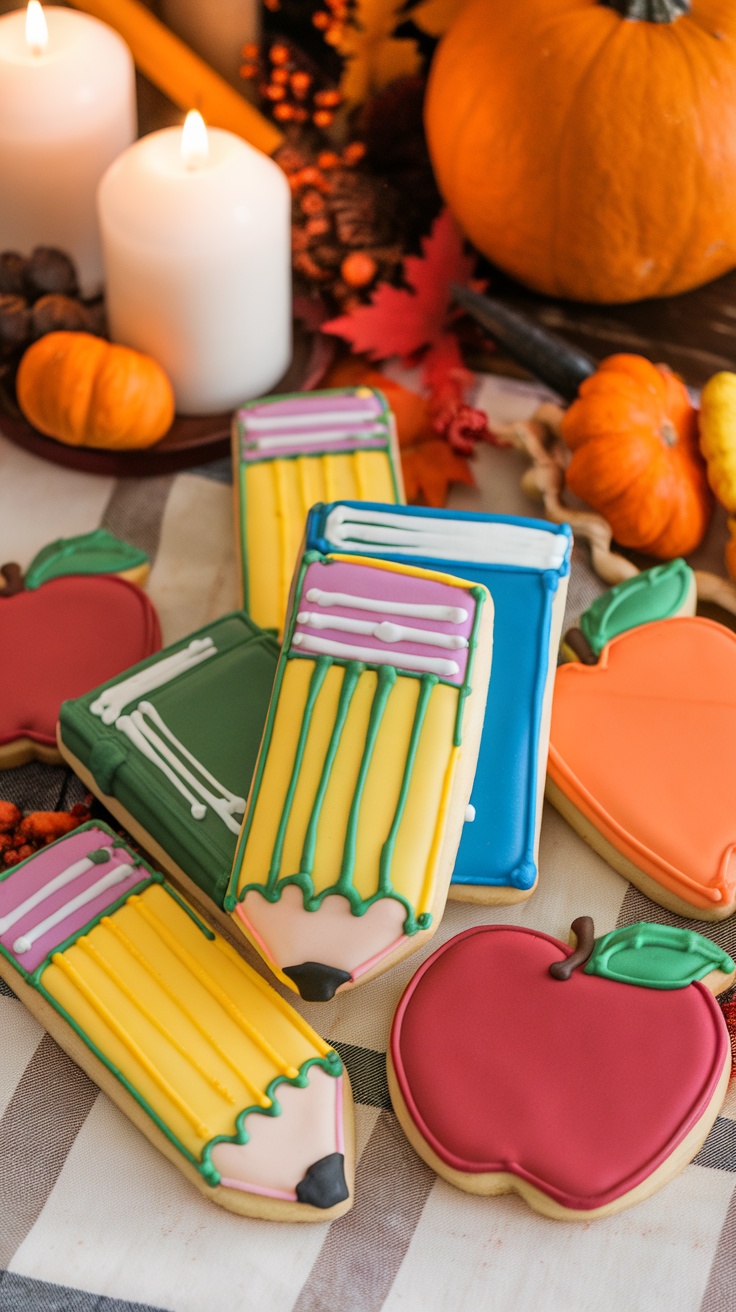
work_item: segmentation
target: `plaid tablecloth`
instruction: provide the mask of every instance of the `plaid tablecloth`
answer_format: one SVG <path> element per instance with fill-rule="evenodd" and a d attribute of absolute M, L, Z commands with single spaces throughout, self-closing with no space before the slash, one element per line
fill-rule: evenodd
<path fill-rule="evenodd" d="M 358 1164 L 355 1207 L 345 1218 L 320 1226 L 279 1225 L 236 1218 L 207 1203 L 68 1059 L 3 985 L 0 1010 L 0 1312 L 120 1312 L 158 1308 L 181 1312 L 464 1312 L 487 1307 L 525 1312 L 607 1309 L 730 1312 L 736 1307 L 736 1082 L 696 1163 L 650 1200 L 614 1217 L 583 1224 L 552 1222 L 533 1213 L 516 1197 L 485 1200 L 460 1193 L 433 1174 L 410 1149 L 389 1107 L 384 1058 L 391 1017 L 401 992 L 420 961 L 446 938 L 478 922 L 517 922 L 566 938 L 573 917 L 589 912 L 599 933 L 642 919 L 676 922 L 607 867 L 548 806 L 542 824 L 539 891 L 522 907 L 487 911 L 451 903 L 430 947 L 378 980 L 327 1005 L 295 1004 L 342 1055 L 349 1069 L 357 1102 Z M 228 462 L 170 477 L 118 481 L 68 472 L 24 454 L 0 438 L 0 559 L 27 563 L 47 541 L 103 525 L 149 551 L 155 561 L 148 589 L 161 615 L 165 643 L 173 641 L 237 605 Z M 461 489 L 452 505 L 534 515 L 518 486 L 524 462 L 511 451 L 484 450 L 477 460 L 478 489 Z M 0 795 L 27 807 L 55 807 L 76 801 L 84 791 L 67 769 L 33 764 L 0 774 Z M 476 398 L 496 420 L 529 414 L 539 393 L 530 385 L 479 378 Z M 567 621 L 572 622 L 601 589 L 580 549 L 574 555 Z M 724 525 L 718 522 L 701 557 L 719 568 Z M 736 922 L 703 931 L 736 952 Z"/>

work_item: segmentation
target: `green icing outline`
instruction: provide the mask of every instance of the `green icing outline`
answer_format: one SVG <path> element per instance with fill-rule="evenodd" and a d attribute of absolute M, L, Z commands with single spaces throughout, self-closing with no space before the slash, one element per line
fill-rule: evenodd
<path fill-rule="evenodd" d="M 673 990 L 687 987 L 715 970 L 720 970 L 727 975 L 736 970 L 736 966 L 728 953 L 711 940 L 693 930 L 682 927 L 639 922 L 632 925 L 614 930 L 596 940 L 592 954 L 584 968 L 584 973 L 612 981 L 659 990 Z M 611 963 L 620 952 L 642 951 L 641 965 L 648 967 L 646 971 L 635 977 L 614 969 Z M 680 953 L 692 963 L 686 967 L 681 977 L 676 979 L 664 974 L 658 960 L 658 954 L 665 951 L 670 962 L 674 959 L 671 953 Z"/>
<path fill-rule="evenodd" d="M 282 456 L 275 455 L 259 457 L 248 461 L 243 460 L 244 432 L 239 413 L 235 425 L 235 458 L 238 469 L 237 485 L 239 490 L 238 526 L 243 600 L 243 608 L 247 611 L 249 603 L 249 575 L 246 539 L 247 506 L 246 487 L 246 472 L 249 465 L 269 464 L 277 460 L 291 461 L 304 457 L 305 453 Z M 368 448 L 358 448 L 379 452 L 383 450 L 388 458 L 395 505 L 400 506 L 405 503 L 399 485 L 392 441 L 391 418 L 393 414 L 387 398 L 380 389 L 369 387 L 365 389 L 379 397 L 382 409 L 380 418 L 386 425 L 384 446 L 372 445 Z M 320 389 L 319 396 L 353 396 L 358 389 L 354 387 L 342 388 Z M 288 393 L 276 396 L 272 399 L 279 402 L 293 400 L 303 401 L 305 393 Z M 262 399 L 241 406 L 240 410 L 248 411 L 264 404 Z M 330 452 L 314 452 L 313 458 L 320 458 Z M 349 452 L 338 452 L 337 454 L 354 454 Z"/>
<path fill-rule="evenodd" d="M 67 538 L 57 539 L 43 548 L 34 557 L 25 575 L 24 581 L 26 590 L 35 590 L 50 580 L 71 575 L 91 576 L 123 573 L 150 563 L 150 558 L 146 552 L 124 541 L 104 528 L 99 528 L 90 532 Z M 76 552 L 86 555 L 100 553 L 99 563 L 82 566 L 73 563 Z M 59 568 L 65 562 L 71 560 L 71 568 Z"/>
<path fill-rule="evenodd" d="M 622 633 L 646 623 L 670 618 L 680 611 L 694 582 L 694 573 L 683 559 L 677 559 L 655 566 L 619 583 L 596 599 L 580 617 L 579 626 L 596 657 L 611 639 Z M 655 604 L 664 580 L 668 586 L 674 584 L 677 590 L 675 603 L 665 608 L 655 606 L 653 614 L 646 601 L 654 596 Z M 633 618 L 623 625 L 618 624 L 616 618 L 627 605 L 633 613 Z"/>
<path fill-rule="evenodd" d="M 344 1067 L 339 1055 L 332 1048 L 325 1056 L 305 1059 L 295 1077 L 277 1075 L 268 1085 L 263 1094 L 272 1101 L 269 1107 L 250 1105 L 237 1114 L 235 1135 L 216 1135 L 203 1146 L 200 1161 L 184 1145 L 148 1102 L 73 1018 L 66 1009 L 43 985 L 42 976 L 53 963 L 52 956 L 63 952 L 94 929 L 104 917 L 112 915 L 130 899 L 154 884 L 159 884 L 191 918 L 207 939 L 214 940 L 216 936 L 183 901 L 180 896 L 158 871 L 154 870 L 117 835 L 104 821 L 90 821 L 70 832 L 75 834 L 93 829 L 100 829 L 116 840 L 112 846 L 124 848 L 133 859 L 133 864 L 145 868 L 148 876 L 53 949 L 51 954 L 31 972 L 26 971 L 12 953 L 0 942 L 0 953 L 23 979 L 26 984 L 37 992 L 65 1022 L 100 1062 L 121 1084 L 169 1141 L 198 1172 L 211 1187 L 219 1185 L 221 1177 L 211 1162 L 211 1150 L 218 1142 L 229 1142 L 244 1146 L 250 1138 L 244 1124 L 246 1117 L 252 1113 L 274 1116 L 281 1115 L 282 1108 L 274 1092 L 281 1083 L 301 1088 L 306 1087 L 308 1070 L 316 1064 L 336 1079 L 342 1075 Z M 0 876 L 1 885 L 39 854 L 35 853 Z M 54 847 L 64 842 L 68 834 L 48 846 Z"/>
<path fill-rule="evenodd" d="M 345 896 L 353 915 L 362 916 L 375 902 L 389 897 L 399 902 L 406 912 L 403 931 L 408 937 L 431 926 L 432 916 L 427 911 L 418 916 L 408 899 L 391 886 L 390 874 L 396 839 L 406 803 L 423 723 L 432 689 L 439 683 L 452 687 L 459 695 L 452 745 L 461 745 L 464 705 L 471 688 L 482 608 L 487 594 L 484 588 L 477 585 L 467 588 L 476 605 L 468 646 L 465 676 L 460 686 L 448 679 L 419 672 L 401 670 L 401 677 L 417 678 L 421 684 L 396 811 L 379 860 L 378 890 L 368 898 L 363 898 L 352 883 L 355 847 L 363 786 L 387 701 L 398 676 L 397 667 L 309 654 L 291 650 L 298 608 L 293 604 L 289 615 L 261 748 L 244 822 L 238 841 L 224 908 L 231 913 L 251 890 L 260 893 L 271 905 L 279 902 L 283 889 L 292 883 L 301 890 L 305 911 L 317 911 L 327 896 Z M 249 882 L 237 893 L 239 870 L 252 825 L 270 747 L 283 678 L 289 660 L 311 660 L 314 664 L 291 774 L 266 882 Z M 316 894 L 312 874 L 313 856 L 320 813 L 352 696 L 361 673 L 375 669 L 377 680 L 364 749 L 346 833 L 340 874 L 336 883 Z M 283 844 L 305 750 L 314 707 L 328 670 L 334 665 L 345 669 L 335 720 L 305 836 L 299 872 L 281 877 L 280 873 Z M 312 549 L 303 554 L 293 596 L 300 597 L 307 568 L 314 563 L 330 563 L 335 557 Z"/>

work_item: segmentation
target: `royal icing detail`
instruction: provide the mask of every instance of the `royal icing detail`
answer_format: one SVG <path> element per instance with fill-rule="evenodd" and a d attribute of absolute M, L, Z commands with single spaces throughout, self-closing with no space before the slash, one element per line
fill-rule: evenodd
<path fill-rule="evenodd" d="M 365 386 L 270 398 L 252 403 L 237 413 L 234 425 L 234 444 L 238 468 L 235 482 L 236 518 L 239 530 L 245 608 L 260 626 L 283 629 L 292 575 L 299 556 L 307 513 L 315 502 L 340 496 L 380 500 L 390 504 L 404 501 L 394 419 L 383 394 Z"/>
<path fill-rule="evenodd" d="M 242 814 L 262 735 L 278 657 L 278 644 L 239 612 L 219 620 L 115 682 L 61 708 L 61 751 L 92 777 L 92 785 L 111 810 L 144 841 L 152 840 L 160 860 L 175 875 L 181 870 L 209 897 L 221 906 L 232 865 Z"/>
<path fill-rule="evenodd" d="M 695 614 L 696 590 L 694 573 L 684 560 L 677 559 L 641 572 L 615 586 L 598 598 L 580 617 L 580 628 L 594 655 L 598 657 L 606 643 L 626 630 L 649 622 L 672 617 L 683 612 Z"/>
<path fill-rule="evenodd" d="M 209 806 L 230 831 L 237 835 L 241 826 L 233 817 L 244 813 L 245 800 L 224 787 L 188 750 L 172 732 L 151 703 L 143 700 L 132 714 L 119 716 L 115 726 L 128 737 L 135 747 L 151 760 L 188 802 L 193 819 L 200 820 L 205 818 Z M 191 763 L 203 778 L 217 790 L 215 794 L 180 760 L 181 756 Z M 172 751 L 162 734 L 177 751 Z"/>
<path fill-rule="evenodd" d="M 711 992 L 701 982 L 674 989 L 635 987 L 576 969 L 564 983 L 550 975 L 550 966 L 572 951 L 552 937 L 527 928 L 493 925 L 473 928 L 442 945 L 415 974 L 401 1000 L 391 1029 L 390 1056 L 400 1118 L 409 1121 L 421 1140 L 443 1166 L 468 1178 L 491 1177 L 479 1190 L 493 1193 L 493 1176 L 500 1174 L 525 1182 L 561 1208 L 590 1215 L 625 1198 L 665 1163 L 695 1126 L 716 1113 L 731 1052 L 725 1021 Z"/>
<path fill-rule="evenodd" d="M 139 587 L 113 575 L 53 577 L 31 589 L 0 598 L 0 647 L 3 653 L 3 694 L 0 700 L 0 747 L 26 739 L 44 748 L 56 748 L 56 726 L 62 701 L 76 697 L 158 650 L 161 640 L 158 618 L 151 602 Z M 78 640 L 70 641 L 69 634 L 77 635 Z"/>
<path fill-rule="evenodd" d="M 554 802 L 558 792 L 622 856 L 655 883 L 647 885 L 652 897 L 656 886 L 685 903 L 694 915 L 701 911 L 710 917 L 729 915 L 736 905 L 736 828 L 732 820 L 736 778 L 736 635 L 719 624 L 697 617 L 678 617 L 640 626 L 616 637 L 604 649 L 597 665 L 567 664 L 557 670 L 548 767 Z"/>
<path fill-rule="evenodd" d="M 692 930 L 681 927 L 651 924 L 643 922 L 612 931 L 597 941 L 584 968 L 586 973 L 625 983 L 659 989 L 681 989 L 715 971 L 731 976 L 736 967 L 731 957 L 715 943 Z"/>
<path fill-rule="evenodd" d="M 308 520 L 307 547 L 326 554 L 347 551 L 441 570 L 486 585 L 494 601 L 494 645 L 493 668 L 472 802 L 477 820 L 464 828 L 451 885 L 460 897 L 464 887 L 487 890 L 488 901 L 500 890 L 504 899 L 528 897 L 537 879 L 537 858 L 555 658 L 565 601 L 571 546 L 570 528 L 520 518 L 343 502 L 315 507 Z"/>
<path fill-rule="evenodd" d="M 174 892 L 102 823 L 80 828 L 19 865 L 0 881 L 0 953 L 78 1035 L 213 1191 L 220 1187 L 326 1209 L 349 1198 L 343 1170 L 342 1069 L 339 1058 L 222 938 L 209 930 Z M 66 898 L 80 884 L 82 890 L 39 923 L 38 908 Z M 27 950 L 8 947 L 8 934 L 19 930 L 32 942 Z"/>
<path fill-rule="evenodd" d="M 432 924 L 436 873 L 461 745 L 465 702 L 475 684 L 474 661 L 482 605 L 490 605 L 485 590 L 422 570 L 350 558 L 326 559 L 308 552 L 300 569 L 268 720 L 226 904 L 274 969 L 309 998 L 326 999 L 342 984 L 356 980 Z M 331 619 L 365 622 L 376 602 L 371 630 L 358 645 L 345 639 L 345 629 L 328 627 L 326 639 L 309 633 L 303 603 L 328 596 Z M 377 632 L 386 601 L 398 611 L 424 614 L 421 639 L 401 628 L 390 648 Z M 435 656 L 424 640 L 429 635 L 460 638 L 452 660 Z"/>
<path fill-rule="evenodd" d="M 104 528 L 99 528 L 88 533 L 69 538 L 56 540 L 37 553 L 26 572 L 24 582 L 27 589 L 35 589 L 51 579 L 67 575 L 84 575 L 146 573 L 149 566 L 149 558 L 144 551 L 119 539 Z"/>
<path fill-rule="evenodd" d="M 105 689 L 95 698 L 90 707 L 92 714 L 99 715 L 105 724 L 113 724 L 127 705 L 148 693 L 178 677 L 183 673 L 216 654 L 217 650 L 210 637 L 199 639 L 192 639 L 186 647 Z"/>

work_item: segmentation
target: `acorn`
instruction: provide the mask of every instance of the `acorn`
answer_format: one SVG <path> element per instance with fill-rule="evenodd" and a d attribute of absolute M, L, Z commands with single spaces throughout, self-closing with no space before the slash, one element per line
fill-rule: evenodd
<path fill-rule="evenodd" d="M 54 248 L 40 246 L 35 248 L 26 265 L 24 272 L 26 293 L 32 301 L 49 294 L 58 294 L 75 297 L 79 292 L 76 270 L 70 257 L 62 251 Z"/>
<path fill-rule="evenodd" d="M 24 347 L 30 338 L 30 310 L 24 298 L 17 295 L 1 294 L 0 299 L 0 355 L 7 356 Z"/>
<path fill-rule="evenodd" d="M 59 294 L 49 294 L 42 297 L 36 301 L 31 311 L 31 334 L 34 340 L 52 332 L 61 331 L 79 331 L 88 332 L 92 331 L 90 314 L 84 304 L 65 295 Z"/>
<path fill-rule="evenodd" d="M 25 291 L 24 282 L 24 274 L 27 261 L 25 257 L 14 251 L 5 251 L 0 254 L 0 294 L 6 295 L 23 296 Z"/>

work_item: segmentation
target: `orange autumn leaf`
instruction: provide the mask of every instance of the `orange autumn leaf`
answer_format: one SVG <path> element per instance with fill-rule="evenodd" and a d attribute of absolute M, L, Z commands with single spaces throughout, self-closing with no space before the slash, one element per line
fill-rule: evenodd
<path fill-rule="evenodd" d="M 402 449 L 402 464 L 407 500 L 410 504 L 422 504 L 436 508 L 443 507 L 446 503 L 450 484 L 457 482 L 473 486 L 474 480 L 466 460 L 454 452 L 448 443 L 437 437 Z"/>

